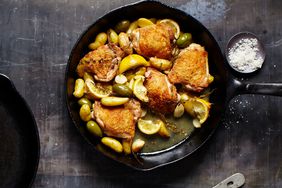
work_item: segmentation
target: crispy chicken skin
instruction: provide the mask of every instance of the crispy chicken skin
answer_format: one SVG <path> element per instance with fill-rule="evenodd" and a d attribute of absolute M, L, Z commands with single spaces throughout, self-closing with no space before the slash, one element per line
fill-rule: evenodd
<path fill-rule="evenodd" d="M 114 44 L 109 44 L 101 46 L 95 50 L 90 52 L 83 57 L 80 62 L 77 68 L 78 75 L 82 77 L 85 71 L 89 72 L 94 74 L 94 78 L 99 81 L 106 82 L 107 82 L 113 79 L 117 72 L 119 63 L 124 56 L 125 55 L 123 51 L 117 46 Z"/>
<path fill-rule="evenodd" d="M 174 84 L 182 83 L 188 90 L 192 90 L 198 92 L 202 91 L 204 88 L 208 87 L 209 83 L 208 82 L 209 75 L 208 60 L 208 54 L 203 47 L 197 44 L 193 43 L 188 47 L 181 51 L 175 60 L 172 68 L 168 75 L 169 81 Z"/>
<path fill-rule="evenodd" d="M 95 101 L 93 105 L 94 115 L 97 122 L 100 126 L 103 131 L 106 135 L 131 141 L 133 138 L 135 134 L 135 124 L 138 119 L 141 115 L 141 105 L 139 101 L 133 99 L 128 102 L 122 106 L 112 107 L 107 107 L 102 105 L 99 101 Z"/>
<path fill-rule="evenodd" d="M 133 47 L 136 51 L 139 54 L 148 57 L 156 57 L 164 59 L 170 59 L 172 56 L 172 41 L 174 38 L 174 34 L 172 28 L 166 24 L 162 23 L 161 23 L 141 28 L 135 29 L 132 33 L 131 38 L 132 36 L 132 41 Z"/>
<path fill-rule="evenodd" d="M 177 91 L 175 86 L 170 83 L 166 75 L 160 72 L 153 68 L 147 68 L 147 72 L 145 73 L 146 77 L 146 79 L 144 85 L 147 88 L 149 100 L 148 106 L 154 111 L 158 113 L 163 114 L 165 115 L 173 112 L 177 104 L 178 100 L 178 96 Z"/>

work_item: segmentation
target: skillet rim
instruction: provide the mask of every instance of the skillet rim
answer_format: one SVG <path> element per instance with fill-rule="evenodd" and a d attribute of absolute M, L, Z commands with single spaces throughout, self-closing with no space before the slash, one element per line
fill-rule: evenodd
<path fill-rule="evenodd" d="M 148 168 L 141 168 L 125 162 L 119 160 L 119 159 L 115 158 L 104 152 L 98 150 L 96 145 L 89 140 L 86 135 L 81 132 L 79 128 L 79 122 L 76 121 L 72 114 L 71 106 L 69 100 L 68 91 L 67 93 L 68 88 L 67 83 L 70 76 L 70 65 L 73 54 L 75 50 L 79 45 L 82 39 L 87 33 L 93 27 L 102 20 L 103 20 L 106 15 L 112 14 L 119 11 L 124 8 L 130 8 L 136 6 L 140 6 L 143 4 L 152 3 L 163 7 L 180 13 L 184 16 L 192 20 L 196 24 L 203 28 L 205 33 L 207 34 L 214 45 L 213 47 L 219 52 L 223 65 L 225 60 L 222 52 L 217 41 L 216 41 L 214 37 L 211 33 L 202 23 L 192 16 L 185 12 L 181 10 L 163 3 L 158 1 L 152 0 L 143 0 L 131 3 L 117 7 L 104 14 L 96 19 L 87 27 L 83 31 L 78 38 L 71 50 L 70 54 L 66 68 L 65 75 L 65 96 L 68 113 L 73 123 L 81 136 L 93 147 L 94 147 L 94 151 L 98 152 L 100 154 L 125 165 L 136 170 L 141 171 L 147 171 L 151 170 L 174 163 L 187 157 L 192 154 L 204 145 L 210 138 L 214 133 L 218 126 L 223 116 L 223 112 L 225 111 L 225 106 L 227 105 L 223 105 L 224 109 L 220 111 L 219 120 L 216 124 L 214 128 L 210 131 L 208 135 L 202 142 L 189 152 L 186 153 L 176 159 L 152 166 Z M 228 73 L 226 70 L 226 67 L 222 67 L 224 70 L 226 75 L 224 75 L 225 79 L 223 79 L 225 84 L 227 83 Z M 179 144 L 181 145 L 187 142 L 187 138 L 183 143 Z M 147 157 L 145 154 L 141 157 Z M 224 99 L 224 104 L 226 99 Z M 175 146 L 178 147 L 178 144 Z M 224 88 L 226 88 L 226 84 L 225 86 Z M 174 149 L 170 149 L 170 151 L 172 150 Z"/>

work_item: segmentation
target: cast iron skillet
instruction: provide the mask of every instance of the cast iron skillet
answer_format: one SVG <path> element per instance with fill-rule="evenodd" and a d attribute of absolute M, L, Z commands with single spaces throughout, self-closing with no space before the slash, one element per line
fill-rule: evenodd
<path fill-rule="evenodd" d="M 66 100 L 69 113 L 75 125 L 83 137 L 96 149 L 105 155 L 119 162 L 139 170 L 150 170 L 179 160 L 188 156 L 204 144 L 212 134 L 218 125 L 227 104 L 230 99 L 235 95 L 241 93 L 257 93 L 282 95 L 281 84 L 244 84 L 234 79 L 229 75 L 224 62 L 224 58 L 216 41 L 208 30 L 198 21 L 184 12 L 155 1 L 143 1 L 133 4 L 127 5 L 112 11 L 100 18 L 85 31 L 81 35 L 71 52 L 66 71 L 66 75 L 67 95 Z M 99 32 L 104 31 L 111 27 L 119 21 L 125 19 L 135 20 L 140 17 L 169 18 L 176 20 L 184 31 L 191 32 L 195 42 L 203 45 L 208 52 L 210 73 L 216 78 L 210 87 L 215 91 L 210 95 L 210 100 L 213 105 L 208 119 L 202 128 L 196 130 L 186 141 L 170 150 L 154 155 L 140 155 L 136 158 L 132 156 L 126 156 L 117 154 L 108 150 L 96 139 L 89 135 L 85 129 L 84 123 L 80 119 L 78 113 L 79 109 L 76 99 L 72 96 L 74 81 L 77 77 L 75 70 L 80 59 L 89 51 L 87 47 L 90 42 L 94 41 L 95 37 Z"/>
<path fill-rule="evenodd" d="M 0 188 L 18 188 L 31 187 L 32 184 L 36 175 L 40 154 L 40 145 L 38 132 L 36 122 L 30 109 L 27 104 L 17 91 L 11 81 L 7 76 L 0 74 L 0 84 L 1 88 L 0 97 L 0 164 Z"/>

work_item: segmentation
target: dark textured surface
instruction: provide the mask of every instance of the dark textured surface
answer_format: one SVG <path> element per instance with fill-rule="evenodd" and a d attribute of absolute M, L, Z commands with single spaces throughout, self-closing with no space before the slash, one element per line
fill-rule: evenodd
<path fill-rule="evenodd" d="M 61 187 L 137 187 L 151 186 L 160 187 L 187 187 L 198 188 L 211 187 L 235 172 L 242 172 L 246 178 L 246 187 L 260 187 L 275 188 L 282 187 L 282 112 L 281 108 L 282 98 L 278 97 L 255 95 L 246 95 L 238 96 L 231 101 L 221 124 L 212 138 L 207 144 L 192 156 L 174 164 L 149 172 L 137 172 L 108 159 L 94 151 L 90 147 L 80 136 L 72 124 L 68 116 L 64 99 L 64 73 L 69 53 L 71 49 L 81 32 L 96 19 L 108 11 L 131 1 L 121 1 L 63 0 L 37 1 L 1 0 L 0 5 L 0 72 L 10 76 L 18 90 L 27 101 L 34 113 L 39 129 L 41 140 L 41 159 L 37 177 L 33 187 L 48 187 L 52 188 Z M 267 57 L 263 69 L 252 76 L 238 79 L 251 82 L 282 82 L 282 35 L 282 1 L 259 0 L 233 1 L 229 0 L 207 1 L 170 1 L 166 0 L 167 4 L 183 10 L 198 19 L 208 28 L 218 41 L 223 51 L 228 39 L 234 34 L 240 31 L 249 31 L 255 33 L 265 45 Z"/>

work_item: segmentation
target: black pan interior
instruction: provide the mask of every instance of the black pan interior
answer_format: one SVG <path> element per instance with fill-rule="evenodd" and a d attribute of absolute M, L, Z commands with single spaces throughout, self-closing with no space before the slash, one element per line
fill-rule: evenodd
<path fill-rule="evenodd" d="M 189 155 L 203 144 L 210 136 L 214 131 L 218 124 L 224 109 L 226 95 L 225 88 L 226 90 L 227 72 L 224 66 L 224 59 L 221 51 L 216 41 L 208 30 L 199 22 L 191 16 L 177 9 L 172 8 L 158 2 L 152 1 L 145 1 L 134 4 L 125 6 L 112 11 L 99 19 L 83 33 L 75 45 L 71 53 L 66 71 L 67 99 L 67 104 L 70 115 L 72 119 L 82 136 L 98 150 L 107 156 L 113 159 L 139 170 L 149 170 L 181 159 Z M 214 90 L 210 97 L 211 102 L 213 103 L 209 118 L 202 128 L 195 131 L 190 138 L 180 145 L 169 151 L 154 155 L 146 156 L 137 156 L 138 160 L 132 156 L 119 155 L 106 149 L 97 140 L 87 133 L 79 117 L 78 113 L 79 109 L 75 99 L 72 95 L 74 81 L 77 77 L 75 70 L 79 61 L 88 51 L 87 47 L 90 42 L 94 41 L 95 37 L 99 32 L 104 31 L 111 27 L 119 21 L 125 19 L 135 20 L 141 17 L 152 18 L 171 18 L 178 22 L 182 30 L 186 32 L 191 32 L 195 42 L 204 46 L 208 53 L 210 73 L 215 76 L 215 80 L 211 86 L 211 89 Z"/>
<path fill-rule="evenodd" d="M 17 188 L 30 187 L 35 177 L 38 165 L 40 151 L 38 131 L 34 118 L 30 110 L 24 100 L 15 89 L 13 85 L 9 79 L 3 75 L 0 74 L 0 84 L 1 88 L 0 97 L 0 146 L 0 188 Z"/>

